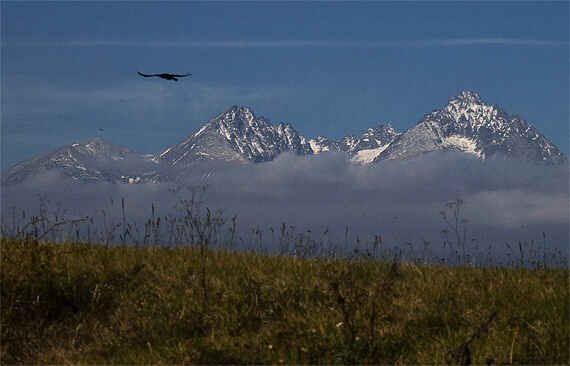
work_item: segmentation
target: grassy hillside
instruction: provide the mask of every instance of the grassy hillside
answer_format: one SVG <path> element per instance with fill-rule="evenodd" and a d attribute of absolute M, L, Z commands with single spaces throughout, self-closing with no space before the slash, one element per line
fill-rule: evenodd
<path fill-rule="evenodd" d="M 370 261 L 366 257 L 341 260 L 300 258 L 193 248 L 165 248 L 109 247 L 68 242 L 40 244 L 34 240 L 3 238 L 1 268 L 2 364 L 372 364 L 569 364 L 569 273 L 568 269 L 478 268 L 404 264 Z"/>

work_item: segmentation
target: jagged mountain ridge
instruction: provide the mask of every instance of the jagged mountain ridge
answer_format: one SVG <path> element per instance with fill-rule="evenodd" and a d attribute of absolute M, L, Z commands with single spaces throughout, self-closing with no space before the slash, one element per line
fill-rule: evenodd
<path fill-rule="evenodd" d="M 402 133 L 398 133 L 389 125 L 380 125 L 369 129 L 360 137 L 349 135 L 337 142 L 321 136 L 308 141 L 288 123 L 281 122 L 275 126 L 265 117 L 257 118 L 250 108 L 233 106 L 213 118 L 183 141 L 160 153 L 153 155 L 145 155 L 100 139 L 65 146 L 54 152 L 31 158 L 8 169 L 2 173 L 2 184 L 12 184 L 22 181 L 39 172 L 56 169 L 71 179 L 123 183 L 174 181 L 185 175 L 198 174 L 214 169 L 212 164 L 261 163 L 271 161 L 283 152 L 292 151 L 301 156 L 329 152 L 344 152 L 352 162 L 362 164 L 384 160 L 407 159 L 438 150 L 455 150 L 475 155 L 483 159 L 498 154 L 525 159 L 531 162 L 545 162 L 550 164 L 567 163 L 567 158 L 545 137 L 521 117 L 515 114 L 511 116 L 496 105 L 487 106 L 475 92 L 463 92 L 449 99 L 444 107 L 427 114 L 413 127 Z"/>
<path fill-rule="evenodd" d="M 173 164 L 191 164 L 197 160 L 203 160 L 220 159 L 228 161 L 241 161 L 260 162 L 273 160 L 280 152 L 292 150 L 302 154 L 310 153 L 310 148 L 307 144 L 304 137 L 298 134 L 290 124 L 282 122 L 274 127 L 269 120 L 263 117 L 257 118 L 251 109 L 234 105 L 211 120 L 185 140 L 161 153 L 157 156 L 156 160 L 169 162 Z"/>
<path fill-rule="evenodd" d="M 347 153 L 351 161 L 362 164 L 371 162 L 377 156 L 386 148 L 388 147 L 395 137 L 399 135 L 390 124 L 380 124 L 373 128 L 369 128 L 360 138 L 353 135 L 346 136 L 339 141 L 334 141 L 320 135 L 317 139 L 308 141 L 314 154 L 330 151 L 335 151 Z"/>

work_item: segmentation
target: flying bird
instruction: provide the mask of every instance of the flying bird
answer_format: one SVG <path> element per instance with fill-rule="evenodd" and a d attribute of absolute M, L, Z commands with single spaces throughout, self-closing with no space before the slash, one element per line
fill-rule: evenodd
<path fill-rule="evenodd" d="M 188 73 L 184 75 L 176 75 L 165 73 L 160 74 L 146 75 L 141 73 L 137 71 L 138 74 L 144 77 L 159 77 L 167 80 L 171 80 L 178 81 L 177 77 L 185 77 L 191 75 L 191 73 Z"/>

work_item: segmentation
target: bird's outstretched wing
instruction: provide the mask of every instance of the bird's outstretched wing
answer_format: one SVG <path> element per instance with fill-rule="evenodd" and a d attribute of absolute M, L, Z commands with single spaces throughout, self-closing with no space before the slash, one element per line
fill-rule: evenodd
<path fill-rule="evenodd" d="M 138 74 L 144 77 L 148 77 L 157 76 L 159 75 L 146 75 L 141 73 L 137 71 Z"/>
<path fill-rule="evenodd" d="M 191 73 L 186 73 L 188 74 L 180 75 L 168 74 L 174 77 L 184 77 L 192 75 Z"/>

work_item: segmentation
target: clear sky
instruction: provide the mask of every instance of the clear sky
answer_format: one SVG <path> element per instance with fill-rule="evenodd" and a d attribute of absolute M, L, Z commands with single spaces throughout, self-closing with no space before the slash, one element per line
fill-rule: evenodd
<path fill-rule="evenodd" d="M 391 123 L 399 133 L 413 126 L 426 114 L 445 105 L 447 99 L 463 90 L 477 91 L 487 104 L 498 104 L 510 114 L 518 113 L 569 155 L 569 5 L 568 1 L 546 2 L 90 2 L 1 2 L 1 131 L 2 170 L 25 159 L 69 144 L 99 137 L 144 153 L 157 153 L 179 142 L 223 110 L 235 104 L 252 108 L 256 115 L 268 117 L 272 123 L 290 122 L 299 133 L 311 139 L 321 135 L 337 140 L 348 134 L 360 135 L 374 125 Z M 179 82 L 140 77 L 137 73 L 193 73 Z"/>

